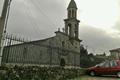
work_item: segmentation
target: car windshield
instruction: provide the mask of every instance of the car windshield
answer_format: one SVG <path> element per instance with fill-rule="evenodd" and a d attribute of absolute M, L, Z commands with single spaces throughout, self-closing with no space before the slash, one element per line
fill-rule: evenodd
<path fill-rule="evenodd" d="M 106 63 L 104 62 L 101 63 L 95 66 L 102 66 Z"/>
<path fill-rule="evenodd" d="M 100 67 L 104 65 L 106 63 L 104 62 L 101 63 L 94 66 L 96 67 L 100 66 Z"/>
<path fill-rule="evenodd" d="M 103 62 L 99 64 L 98 64 L 94 67 L 99 67 L 97 66 L 102 67 L 112 67 L 117 66 L 117 62 L 115 61 L 107 61 Z"/>

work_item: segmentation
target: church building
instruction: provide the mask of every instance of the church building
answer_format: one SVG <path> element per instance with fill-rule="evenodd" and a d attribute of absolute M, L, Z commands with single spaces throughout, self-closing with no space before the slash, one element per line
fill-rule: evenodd
<path fill-rule="evenodd" d="M 65 24 L 63 32 L 59 30 L 55 32 L 55 36 L 46 39 L 34 41 L 24 43 L 16 44 L 8 46 L 5 47 L 4 50 L 2 61 L 2 64 L 11 64 L 28 65 L 55 65 L 74 66 L 80 66 L 80 42 L 83 41 L 79 39 L 79 25 L 80 21 L 77 18 L 77 6 L 74 0 L 71 0 L 68 6 L 67 11 L 67 19 L 64 19 Z"/>

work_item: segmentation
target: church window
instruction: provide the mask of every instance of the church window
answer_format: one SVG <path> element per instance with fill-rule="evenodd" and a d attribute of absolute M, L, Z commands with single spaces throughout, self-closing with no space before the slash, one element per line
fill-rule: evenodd
<path fill-rule="evenodd" d="M 74 10 L 72 10 L 72 17 L 74 17 Z"/>
<path fill-rule="evenodd" d="M 74 13 L 76 18 L 76 11 Z"/>
<path fill-rule="evenodd" d="M 65 47 L 65 43 L 66 42 L 62 41 L 62 47 Z"/>
<path fill-rule="evenodd" d="M 65 66 L 66 63 L 64 58 L 61 58 L 60 62 L 60 66 Z"/>
<path fill-rule="evenodd" d="M 72 36 L 71 35 L 71 24 L 68 24 L 68 35 Z"/>
<path fill-rule="evenodd" d="M 68 15 L 68 17 L 71 17 L 71 10 L 69 10 Z"/>
<path fill-rule="evenodd" d="M 74 34 L 75 32 L 75 37 L 78 37 L 78 28 L 76 23 L 75 25 L 75 30 Z"/>

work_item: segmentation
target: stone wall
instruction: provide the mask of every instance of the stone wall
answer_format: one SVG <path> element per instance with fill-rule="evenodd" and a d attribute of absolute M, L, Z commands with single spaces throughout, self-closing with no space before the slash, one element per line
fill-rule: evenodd
<path fill-rule="evenodd" d="M 0 67 L 0 80 L 72 80 L 76 78 L 81 76 L 81 75 L 85 74 L 85 70 L 81 69 L 70 68 L 54 67 L 46 67 L 30 66 L 23 66 L 25 67 L 19 66 L 16 66 L 12 67 L 8 67 L 10 68 L 6 67 Z"/>

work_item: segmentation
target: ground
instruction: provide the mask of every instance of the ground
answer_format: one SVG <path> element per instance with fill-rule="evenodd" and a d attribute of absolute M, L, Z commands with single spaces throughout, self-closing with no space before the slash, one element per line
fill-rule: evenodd
<path fill-rule="evenodd" d="M 118 78 L 115 76 L 105 76 L 95 77 L 87 76 L 83 76 L 75 80 L 120 80 L 120 78 Z"/>

